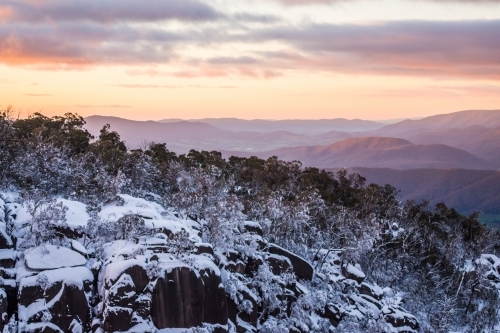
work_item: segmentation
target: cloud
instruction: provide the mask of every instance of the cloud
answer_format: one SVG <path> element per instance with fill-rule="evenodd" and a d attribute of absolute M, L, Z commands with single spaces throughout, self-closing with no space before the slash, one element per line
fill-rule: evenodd
<path fill-rule="evenodd" d="M 36 1 L 18 0 L 4 0 L 0 5 L 0 18 L 12 22 L 36 22 L 91 21 L 105 23 L 128 21 L 139 22 L 147 22 L 168 20 L 195 21 L 215 20 L 221 17 L 220 13 L 205 3 L 195 0 L 150 0 L 146 2 L 131 0 L 57 0 Z"/>
<path fill-rule="evenodd" d="M 500 29 L 500 19 L 490 21 L 467 21 L 445 22 L 419 21 L 381 23 L 373 25 L 313 25 L 297 28 L 274 28 L 258 31 L 251 36 L 252 40 L 270 40 L 283 42 L 291 46 L 292 52 L 281 52 L 267 53 L 267 57 L 290 68 L 301 67 L 346 73 L 368 73 L 398 75 L 415 75 L 457 77 L 472 77 L 500 79 L 500 40 L 497 36 Z"/>
<path fill-rule="evenodd" d="M 151 1 L 147 6 L 131 0 L 84 1 L 68 0 L 5 0 L 0 7 L 0 12 L 8 23 L 0 25 L 0 63 L 12 66 L 26 66 L 39 69 L 84 69 L 89 66 L 118 65 L 127 67 L 127 73 L 134 75 L 169 76 L 182 78 L 240 76 L 259 78 L 271 78 L 284 75 L 291 71 L 321 71 L 335 73 L 385 75 L 396 75 L 457 78 L 476 78 L 500 80 L 500 41 L 498 35 L 500 20 L 468 21 L 396 21 L 367 24 L 323 24 L 283 22 L 271 15 L 256 15 L 249 13 L 221 14 L 207 4 L 194 0 Z M 176 29 L 168 29 L 160 24 L 142 24 L 167 19 L 185 20 L 175 25 Z M 244 20 L 260 23 L 246 26 Z M 142 88 L 139 84 L 128 88 Z"/>
<path fill-rule="evenodd" d="M 16 65 L 36 64 L 43 65 L 53 64 L 62 67 L 69 65 L 73 67 L 104 63 L 108 64 L 147 63 L 156 63 L 168 61 L 171 54 L 170 46 L 177 41 L 180 37 L 170 32 L 157 29 L 136 29 L 126 25 L 118 25 L 108 26 L 97 25 L 87 22 L 68 23 L 64 22 L 56 25 L 49 24 L 27 25 L 0 25 L 0 62 Z"/>
<path fill-rule="evenodd" d="M 334 2 L 345 2 L 346 0 L 298 0 L 274 0 L 280 2 L 287 5 L 305 5 L 322 4 L 326 4 Z M 357 1 L 355 0 L 350 0 L 353 1 Z"/>
<path fill-rule="evenodd" d="M 339 3 L 358 2 L 362 0 L 273 0 L 286 5 L 309 5 L 326 4 Z M 500 3 L 500 0 L 419 0 L 423 2 L 448 3 L 476 4 L 496 4 Z M 416 1 L 414 0 L 406 0 L 409 1 Z"/>

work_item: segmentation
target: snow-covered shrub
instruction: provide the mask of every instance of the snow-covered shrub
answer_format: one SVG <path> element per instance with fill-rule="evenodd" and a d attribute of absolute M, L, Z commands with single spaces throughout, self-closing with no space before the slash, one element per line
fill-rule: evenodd
<path fill-rule="evenodd" d="M 286 312 L 287 302 L 280 297 L 284 294 L 285 286 L 295 283 L 295 275 L 290 272 L 286 272 L 281 275 L 274 275 L 269 266 L 265 261 L 258 269 L 254 277 L 250 280 L 248 285 L 255 295 L 258 295 L 259 303 L 263 310 L 263 317 L 272 312 L 278 312 L 277 318 L 286 316 Z"/>
<path fill-rule="evenodd" d="M 137 240 L 139 236 L 147 235 L 151 233 L 151 230 L 145 227 L 145 223 L 143 218 L 135 214 L 126 214 L 118 219 L 114 224 L 116 230 L 115 236 L 115 240 L 121 239 L 126 240 Z"/>
<path fill-rule="evenodd" d="M 25 249 L 45 244 L 62 245 L 66 244 L 66 237 L 62 230 L 63 228 L 67 227 L 66 218 L 66 212 L 68 208 L 61 202 L 57 202 L 55 198 L 51 198 L 40 192 L 27 192 L 23 195 L 24 199 L 23 205 L 31 216 L 31 220 L 27 221 L 23 226 L 24 233 L 20 248 Z"/>
<path fill-rule="evenodd" d="M 171 235 L 168 242 L 169 246 L 169 252 L 174 254 L 178 256 L 184 254 L 191 253 L 194 248 L 193 242 L 190 238 L 190 234 L 185 230 L 183 229 L 177 233 Z"/>

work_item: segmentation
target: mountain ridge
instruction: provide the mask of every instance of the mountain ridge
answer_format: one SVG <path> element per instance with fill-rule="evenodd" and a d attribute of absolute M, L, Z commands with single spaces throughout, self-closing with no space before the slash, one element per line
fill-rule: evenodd
<path fill-rule="evenodd" d="M 388 134 L 392 134 L 417 130 L 423 128 L 429 129 L 458 128 L 469 127 L 475 125 L 479 125 L 490 128 L 500 126 L 500 110 L 467 110 L 450 113 L 434 115 L 422 119 L 416 120 L 407 119 L 397 123 L 384 126 L 376 131 Z"/>
<path fill-rule="evenodd" d="M 470 213 L 474 211 L 480 211 L 490 214 L 500 214 L 500 171 L 492 170 L 440 169 L 415 169 L 399 170 L 388 168 L 359 168 L 349 168 L 358 173 L 366 179 L 368 183 L 374 183 L 380 185 L 390 184 L 400 190 L 399 198 L 404 201 L 409 200 L 421 201 L 428 200 L 433 205 L 442 202 L 449 206 L 455 207 L 458 211 Z"/>
<path fill-rule="evenodd" d="M 376 167 L 391 167 L 398 169 L 425 168 L 423 167 L 442 168 L 491 169 L 497 166 L 465 151 L 445 145 L 438 144 L 426 145 L 416 145 L 405 139 L 386 137 L 365 137 L 363 138 L 350 138 L 327 145 L 291 147 L 277 149 L 265 152 L 257 152 L 253 155 L 263 158 L 267 158 L 271 156 L 277 156 L 281 159 L 290 161 L 295 160 L 301 161 L 306 166 L 311 166 L 323 168 L 344 167 L 361 167 L 365 166 Z M 232 152 L 224 151 L 222 155 L 228 157 L 232 155 L 247 157 L 253 153 Z"/>

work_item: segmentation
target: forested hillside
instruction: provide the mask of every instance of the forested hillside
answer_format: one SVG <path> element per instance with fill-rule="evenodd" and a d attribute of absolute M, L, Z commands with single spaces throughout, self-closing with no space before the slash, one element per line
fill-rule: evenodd
<path fill-rule="evenodd" d="M 119 133 L 104 124 L 97 138 L 84 129 L 85 121 L 75 114 L 49 118 L 37 113 L 27 119 L 13 119 L 11 109 L 0 111 L 0 297 L 1 327 L 7 332 L 171 332 L 171 327 L 198 332 L 494 332 L 499 329 L 500 252 L 499 235 L 478 222 L 476 213 L 466 217 L 443 204 L 431 205 L 397 201 L 395 187 L 369 184 L 360 175 L 342 170 L 332 173 L 271 157 L 267 159 L 231 157 L 226 160 L 216 151 L 193 151 L 181 156 L 169 151 L 165 143 L 148 143 L 141 149 L 128 150 Z"/>
<path fill-rule="evenodd" d="M 427 199 L 433 205 L 441 202 L 453 207 L 460 212 L 467 212 L 480 211 L 487 214 L 500 214 L 500 171 L 488 170 L 444 169 L 421 169 L 397 170 L 386 168 L 352 168 L 370 182 L 382 185 L 391 184 L 399 190 L 398 198 L 405 201 L 412 199 L 419 202 Z"/>

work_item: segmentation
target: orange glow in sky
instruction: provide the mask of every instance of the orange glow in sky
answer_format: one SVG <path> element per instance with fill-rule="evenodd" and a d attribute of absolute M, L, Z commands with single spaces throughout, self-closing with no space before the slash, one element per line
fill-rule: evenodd
<path fill-rule="evenodd" d="M 172 118 L 194 119 L 224 117 L 278 119 L 362 118 L 375 120 L 425 116 L 469 109 L 500 109 L 500 39 L 500 4 L 496 1 L 412 1 L 408 0 L 354 1 L 319 1 L 191 0 L 151 1 L 146 8 L 140 1 L 124 0 L 88 1 L 84 7 L 77 0 L 56 0 L 34 1 L 21 0 L 0 2 L 0 107 L 12 105 L 24 115 L 39 111 L 51 116 L 73 111 L 84 116 L 99 114 L 142 120 Z"/>

